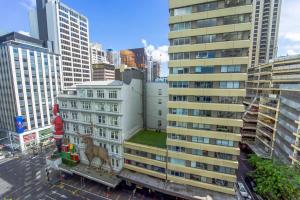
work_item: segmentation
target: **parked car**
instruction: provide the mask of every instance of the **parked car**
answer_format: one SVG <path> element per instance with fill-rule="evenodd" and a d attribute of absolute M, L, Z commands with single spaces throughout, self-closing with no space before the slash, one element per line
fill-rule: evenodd
<path fill-rule="evenodd" d="M 243 183 L 241 182 L 237 182 L 237 187 L 242 197 L 243 197 L 248 200 L 252 199 L 251 198 L 251 197 L 247 191 Z"/>

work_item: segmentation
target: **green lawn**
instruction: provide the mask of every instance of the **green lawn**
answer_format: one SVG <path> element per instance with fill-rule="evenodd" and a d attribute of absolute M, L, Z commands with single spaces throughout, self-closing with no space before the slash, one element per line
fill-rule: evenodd
<path fill-rule="evenodd" d="M 163 132 L 158 132 L 146 130 L 144 130 L 139 132 L 129 139 L 128 142 L 131 142 L 145 145 L 152 146 L 160 148 L 166 148 L 166 140 L 167 134 Z"/>

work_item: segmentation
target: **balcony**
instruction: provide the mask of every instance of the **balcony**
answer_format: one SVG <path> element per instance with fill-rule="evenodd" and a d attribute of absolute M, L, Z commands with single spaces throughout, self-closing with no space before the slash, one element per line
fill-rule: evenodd
<path fill-rule="evenodd" d="M 244 129 L 249 129 L 256 130 L 256 123 L 249 123 L 245 122 L 243 128 Z"/>
<path fill-rule="evenodd" d="M 247 114 L 247 115 L 243 117 L 243 120 L 246 122 L 257 122 L 257 116 L 255 116 Z"/>
<path fill-rule="evenodd" d="M 271 129 L 264 127 L 259 126 L 257 130 L 261 133 L 270 138 L 273 138 L 273 135 L 274 133 Z"/>

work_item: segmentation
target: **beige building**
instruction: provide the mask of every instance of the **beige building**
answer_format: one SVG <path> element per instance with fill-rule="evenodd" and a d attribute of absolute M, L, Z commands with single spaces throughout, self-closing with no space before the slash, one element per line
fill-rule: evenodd
<path fill-rule="evenodd" d="M 245 84 L 247 77 L 247 67 L 249 60 L 249 54 L 251 26 L 252 4 L 250 0 L 242 1 L 192 1 L 170 0 L 170 31 L 169 35 L 170 43 L 169 53 L 170 57 L 169 67 L 170 71 L 169 79 L 169 97 L 168 108 L 169 108 L 167 133 L 168 167 L 168 180 L 177 183 L 189 185 L 211 191 L 235 195 L 236 174 L 238 165 L 237 157 L 241 154 L 238 145 L 241 138 L 240 129 L 243 125 L 242 116 L 244 111 L 243 99 L 246 95 Z"/>
<path fill-rule="evenodd" d="M 259 65 L 251 69 L 251 73 L 248 74 L 249 78 L 247 84 L 247 97 L 243 103 L 247 106 L 247 110 L 244 115 L 243 118 L 245 122 L 242 133 L 243 138 L 243 142 L 248 144 L 253 151 L 258 155 L 263 157 L 270 158 L 274 156 L 279 158 L 288 164 L 289 156 L 293 157 L 293 149 L 291 146 L 296 140 L 292 133 L 297 134 L 297 123 L 298 119 L 296 115 L 298 115 L 297 106 L 291 107 L 290 105 L 298 105 L 295 97 L 291 100 L 289 106 L 283 99 L 287 99 L 281 96 L 284 91 L 285 95 L 290 96 L 291 90 L 297 92 L 297 89 L 293 89 L 293 86 L 300 84 L 300 55 L 278 58 L 266 64 Z M 277 151 L 273 151 L 277 142 Z M 290 89 L 285 89 L 286 86 L 290 86 Z"/>
<path fill-rule="evenodd" d="M 93 81 L 100 81 L 111 80 L 115 80 L 115 69 L 114 65 L 106 63 L 99 63 L 97 64 L 93 64 L 92 67 L 92 77 Z"/>

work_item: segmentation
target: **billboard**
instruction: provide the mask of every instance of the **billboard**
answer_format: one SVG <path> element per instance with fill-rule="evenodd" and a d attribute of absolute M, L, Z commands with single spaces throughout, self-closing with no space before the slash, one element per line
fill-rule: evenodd
<path fill-rule="evenodd" d="M 15 120 L 16 132 L 20 134 L 24 132 L 25 131 L 24 122 L 24 117 L 22 116 L 19 116 L 15 117 Z"/>

